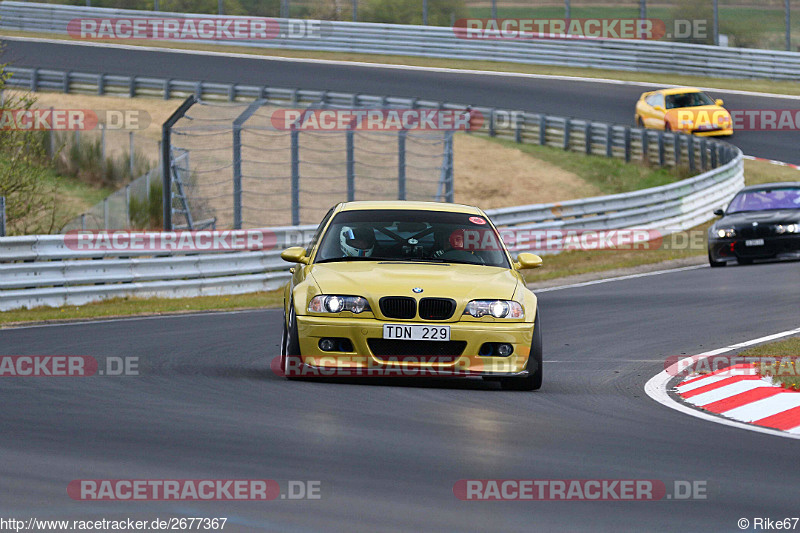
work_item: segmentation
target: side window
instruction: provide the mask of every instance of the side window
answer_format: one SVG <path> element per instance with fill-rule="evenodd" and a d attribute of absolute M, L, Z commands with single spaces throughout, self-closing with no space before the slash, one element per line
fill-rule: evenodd
<path fill-rule="evenodd" d="M 651 107 L 656 105 L 657 96 L 659 96 L 656 94 L 652 94 L 645 98 L 646 103 L 651 106 Z"/>
<path fill-rule="evenodd" d="M 661 106 L 661 107 L 666 109 L 665 106 L 665 98 L 663 94 L 657 94 L 656 97 L 655 101 L 654 106 Z"/>
<path fill-rule="evenodd" d="M 306 250 L 306 255 L 310 256 L 319 239 L 321 233 L 323 229 L 327 224 L 333 213 L 336 207 L 330 209 L 326 215 L 324 216 L 312 238 Z"/>

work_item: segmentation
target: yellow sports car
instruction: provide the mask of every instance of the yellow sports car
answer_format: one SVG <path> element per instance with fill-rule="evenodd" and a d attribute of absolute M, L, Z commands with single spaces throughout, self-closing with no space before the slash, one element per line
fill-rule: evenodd
<path fill-rule="evenodd" d="M 643 93 L 636 104 L 635 113 L 635 121 L 638 127 L 669 131 L 675 131 L 702 136 L 733 135 L 733 123 L 730 113 L 723 107 L 723 99 L 712 100 L 708 95 L 695 88 L 671 88 Z"/>
<path fill-rule="evenodd" d="M 288 377 L 359 376 L 478 376 L 499 381 L 505 390 L 538 390 L 542 383 L 542 337 L 536 296 L 527 288 L 520 270 L 541 267 L 541 257 L 523 252 L 513 261 L 492 222 L 478 207 L 430 202 L 394 201 L 390 202 L 351 202 L 339 204 L 327 212 L 308 248 L 292 247 L 280 254 L 285 261 L 296 263 L 284 292 L 284 323 L 279 370 Z"/>

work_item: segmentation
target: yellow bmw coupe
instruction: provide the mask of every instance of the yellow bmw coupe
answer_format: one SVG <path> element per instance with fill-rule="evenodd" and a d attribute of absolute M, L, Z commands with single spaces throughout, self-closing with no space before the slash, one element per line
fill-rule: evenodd
<path fill-rule="evenodd" d="M 669 131 L 675 131 L 702 136 L 711 136 L 730 135 L 734 134 L 732 116 L 723 106 L 722 99 L 714 100 L 698 89 L 685 87 L 664 89 L 643 93 L 635 106 L 635 121 L 638 127 Z"/>
<path fill-rule="evenodd" d="M 481 209 L 463 205 L 427 202 L 392 201 L 340 203 L 329 211 L 320 224 L 310 246 L 286 249 L 280 257 L 296 265 L 284 290 L 284 318 L 279 371 L 289 378 L 335 376 L 479 376 L 500 382 L 503 389 L 536 390 L 542 385 L 542 332 L 536 296 L 526 286 L 521 270 L 542 266 L 541 257 L 525 252 L 513 260 L 494 225 Z"/>

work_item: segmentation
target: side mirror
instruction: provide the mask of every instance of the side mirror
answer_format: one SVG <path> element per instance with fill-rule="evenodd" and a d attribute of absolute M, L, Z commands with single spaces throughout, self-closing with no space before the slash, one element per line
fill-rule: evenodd
<path fill-rule="evenodd" d="M 285 250 L 281 253 L 281 258 L 285 261 L 292 263 L 297 263 L 308 264 L 310 259 L 310 258 L 305 255 L 305 249 L 302 247 L 292 247 Z"/>
<path fill-rule="evenodd" d="M 717 216 L 724 216 L 725 213 L 723 209 L 717 209 L 713 211 L 713 214 Z"/>
<path fill-rule="evenodd" d="M 530 253 L 520 253 L 514 266 L 517 270 L 521 270 L 538 268 L 542 266 L 542 259 L 537 255 Z"/>
<path fill-rule="evenodd" d="M 653 109 L 656 111 L 663 113 L 666 113 L 666 111 L 664 107 L 659 105 L 655 105 Z"/>
<path fill-rule="evenodd" d="M 724 101 L 721 99 L 716 99 L 715 102 L 716 105 L 721 107 L 722 105 L 723 107 Z"/>

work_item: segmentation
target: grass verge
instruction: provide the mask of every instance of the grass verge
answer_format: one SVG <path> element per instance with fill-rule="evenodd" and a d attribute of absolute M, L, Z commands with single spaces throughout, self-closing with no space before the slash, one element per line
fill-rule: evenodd
<path fill-rule="evenodd" d="M 58 308 L 42 307 L 26 310 L 7 311 L 0 313 L 0 327 L 22 323 L 67 320 L 75 320 L 127 316 L 155 315 L 218 310 L 231 310 L 279 307 L 283 300 L 282 290 L 275 291 L 223 296 L 204 296 L 192 298 L 118 298 L 77 306 L 67 306 Z"/>
<path fill-rule="evenodd" d="M 797 336 L 752 348 L 740 354 L 742 356 L 756 356 L 773 357 L 790 356 L 775 365 L 766 362 L 756 365 L 759 373 L 763 376 L 772 377 L 773 381 L 793 390 L 800 390 L 800 361 L 798 357 L 800 353 L 800 336 Z"/>
<path fill-rule="evenodd" d="M 143 46 L 150 46 L 180 50 L 210 51 L 215 52 L 284 58 L 297 58 L 376 63 L 391 65 L 401 65 L 453 69 L 483 70 L 496 72 L 611 79 L 625 81 L 651 83 L 661 85 L 683 85 L 709 87 L 720 89 L 760 92 L 787 95 L 800 95 L 800 85 L 790 81 L 750 80 L 676 74 L 665 74 L 599 69 L 520 64 L 492 61 L 441 59 L 404 56 L 271 49 L 255 49 L 243 47 L 216 45 L 209 45 L 186 42 L 148 41 L 126 41 L 124 45 Z M 41 38 L 80 42 L 88 42 L 61 35 L 36 32 L 8 31 L 3 30 L 0 36 Z M 119 45 L 119 41 L 98 40 L 89 42 L 104 42 Z"/>

